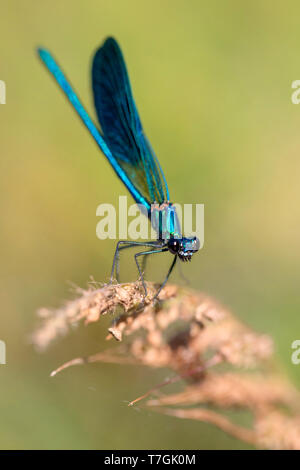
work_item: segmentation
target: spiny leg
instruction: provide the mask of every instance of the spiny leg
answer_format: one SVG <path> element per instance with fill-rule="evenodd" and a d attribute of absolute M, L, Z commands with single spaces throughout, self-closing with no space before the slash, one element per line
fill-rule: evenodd
<path fill-rule="evenodd" d="M 122 245 L 126 245 L 122 248 L 130 248 L 131 245 L 134 246 L 130 241 L 118 241 L 115 251 L 112 266 L 110 279 L 110 283 L 114 282 L 113 281 L 113 278 L 116 265 L 118 266 L 119 262 L 119 252 L 121 248 L 119 247 Z M 118 267 L 117 267 L 116 271 L 118 271 Z"/>
<path fill-rule="evenodd" d="M 119 275 L 120 271 L 120 252 L 125 249 L 130 248 L 134 248 L 136 245 L 129 243 L 131 244 L 124 245 L 119 247 L 118 250 L 116 257 L 115 268 L 115 276 L 117 283 L 120 283 L 120 279 Z"/>
<path fill-rule="evenodd" d="M 137 253 L 136 255 L 135 253 L 135 260 L 139 273 L 143 286 L 145 293 L 145 298 L 147 295 L 147 288 L 144 279 L 142 270 L 138 261 L 138 257 L 141 256 L 147 256 L 151 254 L 164 252 L 168 251 L 168 248 L 161 247 L 160 249 L 156 250 L 151 250 Z"/>
<path fill-rule="evenodd" d="M 119 271 L 119 253 L 122 249 L 134 247 L 136 246 L 153 247 L 158 245 L 157 241 L 142 242 L 125 240 L 120 240 L 117 244 L 113 260 L 112 268 L 111 270 L 110 283 L 112 283 L 115 269 L 116 267 L 116 273 L 117 279 L 118 281 Z"/>
<path fill-rule="evenodd" d="M 176 256 L 175 254 L 174 259 L 169 269 L 165 279 L 161 285 L 160 286 L 153 299 L 152 299 L 153 301 L 156 300 L 159 294 L 163 288 L 166 284 L 171 273 L 176 263 L 177 259 L 177 254 Z"/>
<path fill-rule="evenodd" d="M 148 259 L 147 255 L 144 255 L 142 261 L 141 265 L 142 271 L 145 275 L 147 262 Z"/>
<path fill-rule="evenodd" d="M 142 261 L 141 265 L 142 271 L 145 275 L 146 269 L 146 268 L 148 257 L 147 255 L 144 255 Z"/>
<path fill-rule="evenodd" d="M 122 250 L 129 248 L 133 248 L 137 246 L 136 244 L 128 244 L 130 245 L 125 245 L 119 247 L 118 254 L 116 261 L 115 267 L 116 277 L 117 282 L 120 282 L 119 277 L 119 273 L 120 257 L 119 255 Z M 143 242 L 143 244 L 139 246 L 156 247 L 161 247 L 161 243 L 157 241 L 153 242 L 149 242 L 149 245 L 147 241 L 145 245 Z M 144 261 L 146 258 L 146 256 L 144 256 L 142 263 L 142 270 L 144 274 L 145 272 L 145 265 Z"/>

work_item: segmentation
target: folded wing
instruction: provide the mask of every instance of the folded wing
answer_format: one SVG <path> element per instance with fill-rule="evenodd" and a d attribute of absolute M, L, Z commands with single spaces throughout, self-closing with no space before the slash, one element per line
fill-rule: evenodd
<path fill-rule="evenodd" d="M 94 101 L 98 119 L 102 129 L 104 139 L 112 154 L 135 188 L 149 203 L 156 202 L 160 204 L 169 200 L 167 184 L 158 161 L 143 131 L 141 123 L 133 97 L 125 63 L 120 49 L 116 41 L 112 38 L 108 38 L 95 54 L 92 69 L 92 83 L 94 95 Z"/>

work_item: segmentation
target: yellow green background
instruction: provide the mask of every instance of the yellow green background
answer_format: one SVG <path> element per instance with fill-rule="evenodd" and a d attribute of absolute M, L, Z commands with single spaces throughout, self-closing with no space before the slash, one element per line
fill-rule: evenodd
<path fill-rule="evenodd" d="M 300 367 L 291 364 L 291 342 L 300 337 L 299 244 L 300 107 L 291 103 L 292 81 L 300 79 L 300 49 L 299 2 L 166 0 L 138 1 L 76 0 L 8 1 L 0 0 L 0 77 L 7 85 L 7 103 L 0 106 L 0 238 L 0 294 L 1 298 L 0 337 L 7 344 L 7 365 L 0 365 L 0 448 L 77 449 L 245 448 L 246 446 L 209 425 L 162 416 L 141 408 L 128 408 L 126 402 L 138 396 L 167 376 L 168 372 L 125 366 L 95 364 L 69 369 L 51 380 L 48 373 L 63 362 L 79 355 L 91 354 L 106 348 L 104 340 L 109 319 L 98 325 L 76 330 L 39 355 L 27 340 L 36 323 L 36 310 L 42 306 L 59 306 L 63 299 L 70 298 L 68 280 L 84 287 L 91 274 L 100 282 L 108 279 L 115 242 L 96 239 L 96 208 L 101 202 L 114 203 L 127 192 L 37 58 L 35 48 L 41 44 L 53 52 L 94 117 L 90 84 L 91 55 L 107 35 L 112 35 L 120 42 L 128 66 L 135 97 L 144 127 L 165 172 L 173 202 L 205 203 L 205 246 L 183 270 L 193 287 L 215 297 L 251 326 L 274 337 L 278 364 L 296 385 L 300 385 Z M 161 276 L 171 258 L 163 255 L 150 266 L 149 278 Z M 123 266 L 123 279 L 134 279 L 136 275 L 133 260 Z M 182 282 L 177 270 L 172 280 Z"/>

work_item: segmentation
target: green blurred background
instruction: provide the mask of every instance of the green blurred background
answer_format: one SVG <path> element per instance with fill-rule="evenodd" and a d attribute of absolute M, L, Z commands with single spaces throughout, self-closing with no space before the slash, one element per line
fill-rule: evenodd
<path fill-rule="evenodd" d="M 59 306 L 63 299 L 71 297 L 67 280 L 84 287 L 91 274 L 100 282 L 108 279 L 115 242 L 97 240 L 95 208 L 102 202 L 115 203 L 126 191 L 37 58 L 35 48 L 40 44 L 52 50 L 94 117 L 90 87 L 90 66 L 93 52 L 107 35 L 114 35 L 121 44 L 129 70 L 135 97 L 145 129 L 165 171 L 173 202 L 205 203 L 205 247 L 183 270 L 194 288 L 205 291 L 226 305 L 251 326 L 274 337 L 279 366 L 296 385 L 300 385 L 300 368 L 291 364 L 291 342 L 300 337 L 299 242 L 300 107 L 291 103 L 292 81 L 300 78 L 300 52 L 299 2 L 241 1 L 135 1 L 79 0 L 9 1 L 0 0 L 0 77 L 7 85 L 7 104 L 0 106 L 1 303 L 0 338 L 7 344 L 7 365 L 0 366 L 0 448 L 85 448 L 127 449 L 132 448 L 243 448 L 247 447 L 208 425 L 158 415 L 143 409 L 128 408 L 126 403 L 159 382 L 168 372 L 132 367 L 96 364 L 67 370 L 51 380 L 48 373 L 63 362 L 77 356 L 95 353 L 106 347 L 104 340 L 109 319 L 98 325 L 78 329 L 39 355 L 27 340 L 36 323 L 36 310 L 42 306 Z M 160 263 L 150 266 L 150 279 L 160 275 L 170 258 L 161 256 Z M 134 279 L 136 275 L 132 260 L 123 269 L 123 279 Z M 177 270 L 172 280 L 182 282 Z"/>

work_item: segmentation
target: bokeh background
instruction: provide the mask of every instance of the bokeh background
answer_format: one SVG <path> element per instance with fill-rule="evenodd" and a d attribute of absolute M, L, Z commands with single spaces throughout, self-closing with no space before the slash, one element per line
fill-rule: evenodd
<path fill-rule="evenodd" d="M 136 100 L 145 130 L 160 160 L 168 181 L 173 202 L 205 203 L 205 247 L 183 270 L 193 287 L 210 294 L 230 308 L 251 326 L 274 337 L 278 366 L 296 385 L 300 386 L 300 367 L 291 364 L 291 342 L 300 337 L 299 242 L 300 107 L 291 103 L 292 81 L 300 78 L 300 53 L 299 2 L 241 1 L 117 0 L 9 1 L 0 0 L 0 77 L 7 85 L 7 103 L 0 106 L 0 129 L 1 299 L 0 338 L 7 344 L 7 365 L 0 366 L 0 447 L 12 449 L 80 448 L 84 449 L 245 448 L 243 444 L 206 424 L 178 420 L 137 408 L 128 408 L 126 401 L 133 399 L 166 377 L 168 372 L 125 366 L 95 364 L 67 370 L 51 380 L 48 373 L 63 362 L 77 356 L 95 353 L 106 347 L 104 339 L 109 318 L 97 325 L 78 329 L 39 355 L 27 340 L 36 323 L 36 310 L 42 306 L 59 306 L 63 299 L 71 298 L 68 281 L 84 287 L 92 274 L 100 282 L 108 279 L 115 242 L 96 239 L 96 207 L 102 202 L 115 203 L 126 191 L 38 59 L 35 50 L 39 44 L 53 51 L 93 116 L 90 76 L 92 54 L 107 35 L 114 35 L 120 43 L 126 59 Z M 154 279 L 163 273 L 170 258 L 162 256 L 150 266 L 149 277 Z M 135 279 L 134 263 L 129 258 L 123 266 L 123 279 Z M 177 270 L 172 280 L 182 282 Z"/>

